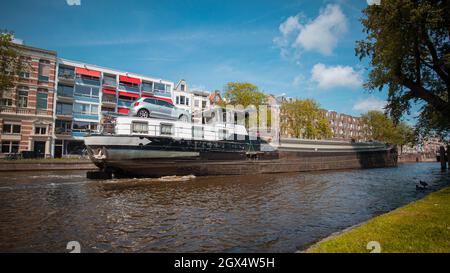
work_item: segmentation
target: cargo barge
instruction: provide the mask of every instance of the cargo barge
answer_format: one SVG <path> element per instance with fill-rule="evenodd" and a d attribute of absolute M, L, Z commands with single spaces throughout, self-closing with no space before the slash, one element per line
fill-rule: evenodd
<path fill-rule="evenodd" d="M 114 118 L 107 131 L 104 127 L 102 132 L 89 135 L 84 138 L 90 160 L 99 168 L 99 172 L 89 173 L 88 178 L 133 177 L 158 177 L 176 175 L 194 175 L 198 176 L 215 175 L 235 175 L 269 173 L 280 173 L 361 168 L 392 167 L 397 165 L 397 150 L 395 146 L 377 142 L 356 143 L 337 141 L 319 141 L 296 139 L 281 139 L 275 143 L 269 138 L 258 137 L 248 133 L 244 125 L 224 123 L 206 124 L 197 124 L 186 122 L 123 116 Z"/>

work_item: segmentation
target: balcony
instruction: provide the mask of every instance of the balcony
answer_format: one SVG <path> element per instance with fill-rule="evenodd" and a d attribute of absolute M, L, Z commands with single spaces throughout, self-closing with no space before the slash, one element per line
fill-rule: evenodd
<path fill-rule="evenodd" d="M 55 134 L 57 135 L 66 136 L 70 136 L 72 134 L 72 130 L 71 129 L 59 128 L 55 128 Z"/>
<path fill-rule="evenodd" d="M 130 92 L 136 93 L 139 94 L 139 87 L 137 86 L 125 85 L 127 84 L 120 83 L 119 86 L 119 90 Z"/>
<path fill-rule="evenodd" d="M 104 78 L 102 82 L 102 85 L 105 87 L 113 87 L 115 89 L 117 87 L 117 83 L 115 79 L 112 79 Z"/>
<path fill-rule="evenodd" d="M 95 78 L 91 78 L 79 76 L 77 76 L 75 80 L 76 83 L 79 84 L 85 85 L 100 86 L 100 79 Z"/>
<path fill-rule="evenodd" d="M 117 104 L 119 107 L 126 108 L 130 108 L 132 104 L 132 101 L 128 101 L 122 100 L 119 99 Z"/>
<path fill-rule="evenodd" d="M 73 117 L 72 112 L 61 112 L 57 111 L 56 114 L 56 115 L 58 119 L 67 120 L 71 120 Z"/>
<path fill-rule="evenodd" d="M 114 106 L 118 103 L 117 102 L 115 97 L 107 97 L 103 96 L 102 99 L 102 105 L 116 107 Z"/>
<path fill-rule="evenodd" d="M 37 109 L 36 111 L 36 115 L 43 116 L 51 116 L 52 114 L 51 115 L 51 110 Z"/>
<path fill-rule="evenodd" d="M 75 76 L 74 72 L 59 72 L 58 75 L 58 79 L 61 81 L 73 83 L 75 78 Z"/>
<path fill-rule="evenodd" d="M 99 120 L 99 116 L 96 114 L 92 113 L 88 113 L 80 112 L 81 113 L 74 112 L 73 115 L 74 119 L 88 120 L 97 121 Z"/>
<path fill-rule="evenodd" d="M 36 114 L 36 110 L 35 109 L 27 108 L 20 108 L 9 106 L 1 106 L 0 109 L 0 113 L 6 114 L 25 115 L 34 115 Z"/>

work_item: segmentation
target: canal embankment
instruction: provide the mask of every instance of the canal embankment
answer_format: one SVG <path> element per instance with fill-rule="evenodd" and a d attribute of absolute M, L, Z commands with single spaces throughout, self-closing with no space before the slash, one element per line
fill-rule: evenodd
<path fill-rule="evenodd" d="M 89 160 L 87 159 L 21 159 L 17 160 L 0 160 L 0 172 L 25 171 L 47 171 L 70 170 L 93 170 L 98 168 Z"/>
<path fill-rule="evenodd" d="M 368 245 L 369 242 L 375 242 L 375 244 L 379 244 L 381 252 L 400 253 L 410 252 L 417 253 L 450 253 L 450 186 L 435 192 L 431 193 L 424 198 L 392 211 L 374 218 L 368 221 L 330 236 L 309 247 L 305 252 L 314 253 L 366 253 L 370 251 Z"/>

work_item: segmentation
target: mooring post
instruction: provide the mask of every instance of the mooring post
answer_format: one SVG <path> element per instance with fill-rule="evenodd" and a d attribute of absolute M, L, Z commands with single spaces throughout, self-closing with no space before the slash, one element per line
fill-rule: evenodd
<path fill-rule="evenodd" d="M 441 170 L 446 170 L 446 165 L 445 154 L 445 150 L 444 146 L 440 146 L 440 156 Z"/>
<path fill-rule="evenodd" d="M 447 165 L 450 170 L 450 144 L 447 144 L 447 164 L 449 165 Z"/>

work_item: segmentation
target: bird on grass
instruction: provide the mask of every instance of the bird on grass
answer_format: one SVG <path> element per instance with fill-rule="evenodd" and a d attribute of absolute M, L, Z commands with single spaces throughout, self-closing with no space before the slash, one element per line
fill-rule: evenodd
<path fill-rule="evenodd" d="M 420 185 L 424 186 L 422 187 L 427 187 L 428 185 L 429 184 L 421 180 L 419 181 Z"/>

